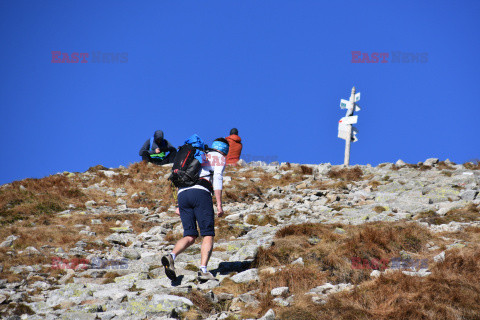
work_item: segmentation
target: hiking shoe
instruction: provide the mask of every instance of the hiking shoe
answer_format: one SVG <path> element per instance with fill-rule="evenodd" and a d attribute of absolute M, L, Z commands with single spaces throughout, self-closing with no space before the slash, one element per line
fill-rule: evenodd
<path fill-rule="evenodd" d="M 208 271 L 205 273 L 201 271 L 199 271 L 197 276 L 198 280 L 204 281 L 213 280 L 218 280 L 209 272 Z"/>
<path fill-rule="evenodd" d="M 171 255 L 169 253 L 161 258 L 162 265 L 163 265 L 165 269 L 165 273 L 168 278 L 173 281 L 176 280 L 176 276 L 174 264 L 174 261 Z"/>

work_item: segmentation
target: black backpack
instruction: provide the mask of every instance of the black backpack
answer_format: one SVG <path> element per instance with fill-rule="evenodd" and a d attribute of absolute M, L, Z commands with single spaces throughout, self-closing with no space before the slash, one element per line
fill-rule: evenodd
<path fill-rule="evenodd" d="M 174 159 L 173 164 L 171 175 L 168 179 L 178 188 L 183 188 L 192 186 L 196 184 L 199 179 L 201 168 L 201 164 L 199 160 L 195 158 L 195 154 L 197 150 L 202 150 L 194 147 L 189 144 L 186 144 L 180 147 Z"/>

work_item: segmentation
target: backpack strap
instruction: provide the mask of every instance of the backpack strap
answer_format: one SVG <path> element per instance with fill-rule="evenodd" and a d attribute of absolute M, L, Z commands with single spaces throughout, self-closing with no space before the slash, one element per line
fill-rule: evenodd
<path fill-rule="evenodd" d="M 150 151 L 154 151 L 153 146 L 154 139 L 153 135 L 150 139 Z"/>

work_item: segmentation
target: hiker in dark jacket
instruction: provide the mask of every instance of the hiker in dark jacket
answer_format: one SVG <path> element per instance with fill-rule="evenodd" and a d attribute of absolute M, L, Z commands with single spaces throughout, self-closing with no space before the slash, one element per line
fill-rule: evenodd
<path fill-rule="evenodd" d="M 142 160 L 153 163 L 157 165 L 162 165 L 172 163 L 175 157 L 177 150 L 167 141 L 169 140 L 164 139 L 164 133 L 160 130 L 156 130 L 153 137 L 146 141 L 140 150 L 139 154 L 142 158 Z"/>

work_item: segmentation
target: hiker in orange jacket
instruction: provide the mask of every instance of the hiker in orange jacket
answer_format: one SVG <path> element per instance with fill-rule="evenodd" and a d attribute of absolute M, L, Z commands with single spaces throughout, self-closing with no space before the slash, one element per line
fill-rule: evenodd
<path fill-rule="evenodd" d="M 241 139 L 238 135 L 238 129 L 234 128 L 230 130 L 230 136 L 226 137 L 227 142 L 228 140 L 229 146 L 229 150 L 228 154 L 226 158 L 226 164 L 229 165 L 236 165 L 240 158 L 242 147 Z"/>

